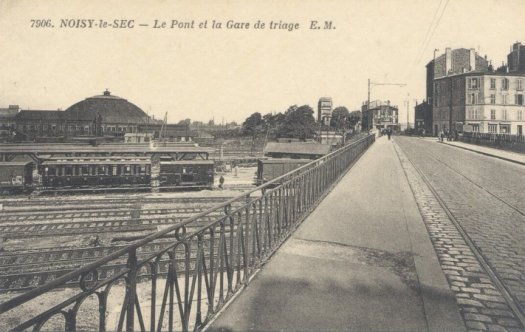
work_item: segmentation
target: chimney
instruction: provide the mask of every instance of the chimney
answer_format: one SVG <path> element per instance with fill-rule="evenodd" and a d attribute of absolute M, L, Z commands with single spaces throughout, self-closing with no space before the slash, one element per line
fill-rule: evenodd
<path fill-rule="evenodd" d="M 469 71 L 474 71 L 476 68 L 476 53 L 474 48 L 471 48 L 470 50 L 469 59 L 469 63 L 470 67 Z"/>
<path fill-rule="evenodd" d="M 445 76 L 448 76 L 449 73 L 452 69 L 452 63 L 451 48 L 446 48 L 446 52 L 445 53 L 446 57 L 445 70 Z"/>

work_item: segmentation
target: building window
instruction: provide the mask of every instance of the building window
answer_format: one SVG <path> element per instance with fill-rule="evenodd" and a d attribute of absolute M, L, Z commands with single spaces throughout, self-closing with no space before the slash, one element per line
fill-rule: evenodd
<path fill-rule="evenodd" d="M 509 80 L 506 78 L 505 77 L 502 81 L 502 90 L 508 90 L 509 84 Z"/>
<path fill-rule="evenodd" d="M 495 104 L 496 102 L 496 96 L 495 94 L 491 94 L 490 98 L 490 102 L 491 104 Z"/>
<path fill-rule="evenodd" d="M 519 91 L 523 90 L 522 81 L 522 79 L 518 79 L 517 82 L 517 90 L 521 90 Z"/>
<path fill-rule="evenodd" d="M 522 121 L 523 119 L 523 112 L 522 110 L 518 110 L 517 117 L 518 121 Z"/>
<path fill-rule="evenodd" d="M 515 97 L 515 104 L 518 105 L 523 105 L 523 95 L 521 94 L 516 94 Z"/>
<path fill-rule="evenodd" d="M 507 110 L 505 109 L 503 110 L 502 111 L 502 120 L 507 120 Z"/>
<path fill-rule="evenodd" d="M 472 131 L 475 132 L 479 132 L 480 130 L 480 125 L 478 124 L 471 124 L 472 128 Z"/>
<path fill-rule="evenodd" d="M 503 134 L 508 134 L 512 133 L 510 131 L 510 125 L 508 124 L 500 124 L 500 133 Z"/>
<path fill-rule="evenodd" d="M 472 104 L 477 104 L 477 94 L 473 93 L 469 95 L 469 103 Z"/>
<path fill-rule="evenodd" d="M 497 125 L 495 124 L 488 124 L 488 132 L 491 133 L 497 133 Z"/>
<path fill-rule="evenodd" d="M 502 95 L 502 104 L 506 105 L 507 103 L 507 95 Z"/>
<path fill-rule="evenodd" d="M 491 90 L 495 90 L 496 88 L 496 80 L 495 78 L 491 78 L 490 81 L 490 88 Z"/>
<path fill-rule="evenodd" d="M 471 89 L 478 89 L 479 87 L 479 79 L 477 78 L 470 78 L 468 82 L 468 88 Z"/>
<path fill-rule="evenodd" d="M 491 120 L 495 120 L 496 118 L 496 111 L 495 109 L 491 109 L 490 118 Z"/>

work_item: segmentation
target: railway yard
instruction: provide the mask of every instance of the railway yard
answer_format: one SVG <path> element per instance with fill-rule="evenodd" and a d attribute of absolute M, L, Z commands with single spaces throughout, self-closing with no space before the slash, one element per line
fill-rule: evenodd
<path fill-rule="evenodd" d="M 0 299 L 4 300 L 45 283 L 73 270 L 118 250 L 131 242 L 204 211 L 239 194 L 244 190 L 253 188 L 254 167 L 238 168 L 237 174 L 226 173 L 224 188 L 211 190 L 161 193 L 56 196 L 46 196 L 34 198 L 5 198 L 1 200 L 0 229 L 1 238 L 0 247 Z M 141 248 L 139 255 L 144 255 L 160 250 L 171 241 L 167 239 Z M 108 266 L 99 277 L 104 278 L 104 273 L 111 274 L 118 272 L 125 265 L 125 261 L 120 265 Z M 209 221 L 216 216 L 213 214 L 202 217 L 192 228 Z M 167 268 L 161 264 L 160 273 Z"/>

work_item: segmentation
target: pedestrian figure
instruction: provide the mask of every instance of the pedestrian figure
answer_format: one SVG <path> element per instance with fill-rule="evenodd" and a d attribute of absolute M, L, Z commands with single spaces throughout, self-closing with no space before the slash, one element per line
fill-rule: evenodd
<path fill-rule="evenodd" d="M 219 188 L 223 189 L 221 188 L 223 188 L 223 183 L 224 185 L 225 180 L 223 176 L 224 175 L 221 175 L 219 181 Z"/>
<path fill-rule="evenodd" d="M 392 133 L 392 132 L 391 128 L 388 128 L 387 131 L 388 140 L 390 140 Z"/>
<path fill-rule="evenodd" d="M 439 140 L 442 141 L 443 141 L 444 137 L 444 132 L 442 129 L 439 134 Z"/>

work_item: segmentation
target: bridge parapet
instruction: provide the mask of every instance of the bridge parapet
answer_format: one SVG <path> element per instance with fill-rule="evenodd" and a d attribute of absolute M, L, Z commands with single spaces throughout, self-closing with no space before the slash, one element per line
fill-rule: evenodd
<path fill-rule="evenodd" d="M 200 330 L 224 305 L 233 295 L 244 287 L 260 266 L 264 264 L 345 172 L 374 141 L 376 136 L 370 135 L 230 200 L 148 236 L 94 262 L 59 277 L 52 281 L 0 304 L 0 321 L 17 321 L 17 326 L 5 326 L 13 330 L 90 330 L 147 331 Z M 45 297 L 51 297 L 53 304 L 23 322 L 14 319 L 16 313 L 24 311 L 24 306 L 45 302 Z M 171 238 L 172 243 L 162 245 L 153 253 L 143 250 L 146 245 L 151 246 L 155 240 Z"/>

